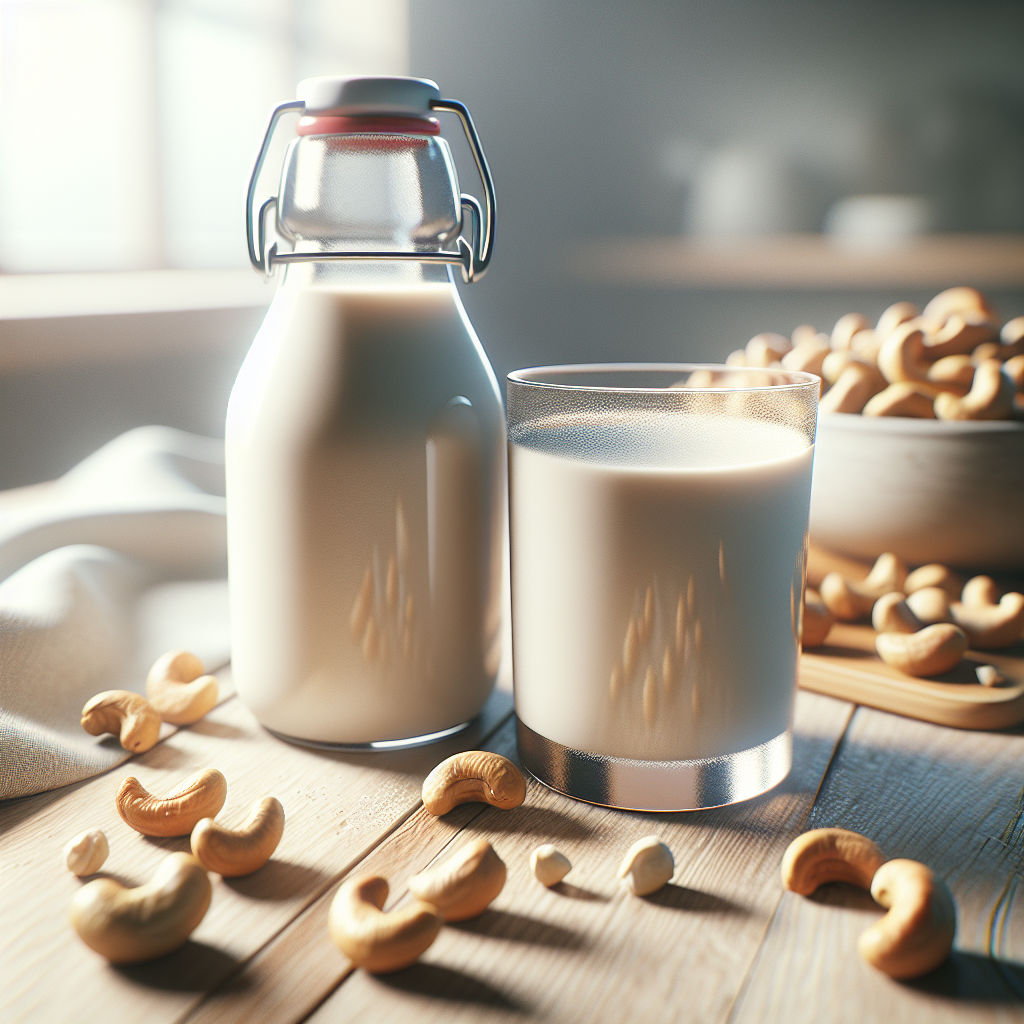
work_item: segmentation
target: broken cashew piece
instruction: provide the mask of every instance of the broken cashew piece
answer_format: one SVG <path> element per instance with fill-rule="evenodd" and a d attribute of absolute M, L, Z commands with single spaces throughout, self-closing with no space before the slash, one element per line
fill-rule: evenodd
<path fill-rule="evenodd" d="M 192 828 L 190 843 L 193 854 L 208 870 L 216 872 L 225 877 L 236 877 L 251 874 L 264 866 L 276 849 L 283 834 L 285 817 L 282 805 L 276 798 L 266 797 L 256 802 L 246 823 L 240 830 L 230 830 L 217 823 L 212 817 L 204 817 Z"/>
<path fill-rule="evenodd" d="M 802 621 L 801 643 L 803 648 L 810 648 L 821 646 L 825 641 L 835 621 L 835 617 L 825 604 L 817 591 L 812 588 L 805 588 Z"/>
<path fill-rule="evenodd" d="M 999 686 L 1005 683 L 1006 679 L 996 666 L 989 664 L 978 665 L 975 671 L 977 679 L 981 685 L 988 687 L 994 687 Z"/>
<path fill-rule="evenodd" d="M 1016 592 L 1009 592 L 1002 597 L 997 604 L 954 602 L 950 605 L 950 611 L 954 622 L 965 631 L 972 647 L 984 650 L 1005 648 L 1014 644 L 1024 633 L 1024 595 Z"/>
<path fill-rule="evenodd" d="M 432 865 L 409 880 L 409 890 L 415 898 L 436 908 L 446 921 L 460 921 L 475 917 L 482 913 L 503 889 L 507 875 L 507 868 L 487 839 L 479 838 L 468 843 L 440 864 Z"/>
<path fill-rule="evenodd" d="M 551 887 L 562 881 L 571 869 L 572 865 L 568 858 L 552 844 L 545 844 L 532 851 L 530 858 L 530 867 L 536 879 L 546 887 Z"/>
<path fill-rule="evenodd" d="M 949 671 L 959 663 L 968 647 L 967 635 L 961 627 L 947 623 L 932 625 L 912 634 L 890 632 L 878 634 L 875 641 L 876 650 L 884 662 L 912 676 L 918 677 L 936 675 Z"/>
<path fill-rule="evenodd" d="M 140 963 L 170 953 L 183 945 L 205 915 L 211 901 L 211 885 L 205 869 L 190 855 L 178 852 L 171 854 L 163 860 L 149 882 L 137 888 L 128 888 L 111 878 L 98 879 L 85 885 L 73 899 L 69 915 L 73 927 L 88 946 L 115 964 Z"/>
<path fill-rule="evenodd" d="M 928 587 L 941 587 L 948 596 L 949 600 L 955 600 L 961 593 L 964 583 L 963 578 L 945 566 L 937 563 L 932 563 L 920 567 L 909 574 L 904 583 L 903 589 L 906 594 L 911 595 L 921 589 Z"/>
<path fill-rule="evenodd" d="M 429 813 L 438 816 L 443 815 L 459 804 L 467 802 L 482 802 L 508 811 L 522 804 L 526 794 L 526 784 L 521 772 L 510 760 L 498 754 L 485 751 L 467 751 L 455 755 L 443 761 L 432 770 L 424 781 L 421 794 L 424 807 Z"/>
<path fill-rule="evenodd" d="M 782 882 L 786 889 L 806 896 L 810 895 L 821 885 L 833 882 L 844 882 L 868 889 L 875 873 L 885 862 L 886 858 L 875 843 L 859 833 L 839 828 L 819 828 L 803 833 L 790 843 L 783 857 L 781 866 Z"/>
<path fill-rule="evenodd" d="M 69 871 L 81 878 L 98 872 L 109 855 L 109 846 L 104 831 L 97 829 L 81 833 L 66 844 L 63 852 L 65 863 Z"/>
<path fill-rule="evenodd" d="M 822 600 L 837 618 L 843 621 L 852 621 L 869 615 L 876 600 L 886 594 L 895 591 L 902 591 L 907 572 L 905 565 L 894 554 L 886 552 L 879 556 L 867 577 L 861 582 L 849 581 L 840 572 L 831 572 L 823 579 L 819 589 Z"/>
<path fill-rule="evenodd" d="M 881 866 L 871 881 L 870 892 L 875 901 L 888 910 L 887 914 L 863 933 L 858 940 L 858 951 L 864 960 L 887 975 L 899 980 L 916 978 L 933 970 L 946 960 L 951 950 L 956 928 L 956 912 L 953 898 L 945 883 L 923 864 L 908 859 L 893 859 Z"/>
<path fill-rule="evenodd" d="M 166 653 L 157 660 L 149 671 L 146 682 L 147 696 L 151 704 L 165 721 L 178 725 L 191 724 L 201 719 L 216 705 L 218 696 L 218 683 L 216 677 L 206 674 L 203 662 L 192 653 L 182 650 L 175 650 Z"/>
<path fill-rule="evenodd" d="M 914 633 L 921 629 L 924 625 L 909 606 L 905 595 L 898 590 L 880 597 L 874 604 L 871 615 L 872 626 L 879 633 L 891 632 L 906 633 Z"/>
<path fill-rule="evenodd" d="M 639 840 L 632 845 L 626 853 L 618 871 L 618 876 L 622 882 L 634 895 L 641 896 L 650 894 L 661 888 L 670 881 L 675 869 L 673 856 L 668 846 L 661 841 L 659 837 L 652 835 Z"/>
<path fill-rule="evenodd" d="M 1002 363 L 996 359 L 989 359 L 981 362 L 976 368 L 971 389 L 963 398 L 945 391 L 936 396 L 934 404 L 936 417 L 945 420 L 986 420 L 1007 418 L 1013 413 L 1015 386 L 1010 377 L 1002 372 Z"/>
<path fill-rule="evenodd" d="M 947 592 L 940 587 L 924 587 L 909 595 L 906 599 L 906 604 L 923 626 L 951 622 L 950 603 Z"/>
<path fill-rule="evenodd" d="M 141 695 L 126 690 L 109 690 L 97 694 L 88 701 L 82 709 L 81 724 L 84 730 L 94 736 L 110 733 L 118 736 L 123 748 L 134 753 L 142 753 L 152 748 L 158 742 L 161 723 L 160 716 Z"/>
<path fill-rule="evenodd" d="M 328 927 L 331 940 L 355 965 L 375 974 L 390 973 L 411 965 L 434 942 L 444 923 L 444 918 L 433 905 L 418 902 L 388 913 L 382 912 L 389 892 L 388 882 L 381 876 L 366 875 L 351 879 L 342 885 L 333 899 L 329 912 Z"/>
<path fill-rule="evenodd" d="M 226 778 L 217 769 L 203 769 L 189 776 L 165 798 L 158 798 L 149 793 L 135 777 L 129 776 L 121 784 L 115 798 L 116 808 L 121 817 L 130 827 L 144 835 L 165 837 L 188 835 L 202 818 L 215 817 L 223 806 L 227 790 Z"/>

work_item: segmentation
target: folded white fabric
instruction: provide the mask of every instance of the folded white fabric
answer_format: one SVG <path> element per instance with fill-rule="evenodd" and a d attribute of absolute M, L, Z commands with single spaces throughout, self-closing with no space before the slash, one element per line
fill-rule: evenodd
<path fill-rule="evenodd" d="M 116 438 L 41 492 L 38 498 L 0 516 L 0 800 L 63 786 L 109 769 L 129 757 L 114 737 L 91 738 L 78 723 L 82 706 L 97 691 L 118 688 L 143 692 L 147 668 L 163 651 L 180 646 L 196 652 L 211 670 L 225 664 L 229 654 L 222 442 L 163 427 L 143 427 Z"/>

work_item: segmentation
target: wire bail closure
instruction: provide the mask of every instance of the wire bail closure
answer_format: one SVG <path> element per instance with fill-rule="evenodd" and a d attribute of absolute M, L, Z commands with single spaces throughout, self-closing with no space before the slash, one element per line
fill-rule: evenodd
<path fill-rule="evenodd" d="M 378 251 L 368 252 L 336 251 L 304 253 L 279 253 L 276 240 L 267 250 L 267 219 L 272 211 L 276 221 L 278 196 L 272 196 L 261 204 L 258 214 L 254 215 L 256 185 L 278 122 L 283 115 L 290 112 L 305 113 L 305 100 L 292 100 L 277 105 L 272 111 L 249 180 L 246 207 L 246 228 L 249 257 L 254 269 L 269 280 L 277 264 L 326 261 L 390 260 L 422 263 L 460 265 L 465 283 L 474 283 L 486 273 L 492 255 L 496 205 L 492 177 L 468 108 L 458 100 L 435 99 L 430 101 L 430 109 L 457 114 L 463 126 L 484 190 L 486 215 L 477 198 L 464 192 L 460 196 L 463 217 L 456 243 L 457 251 L 443 250 L 436 252 Z M 466 210 L 470 214 L 472 242 L 466 240 L 462 233 Z"/>

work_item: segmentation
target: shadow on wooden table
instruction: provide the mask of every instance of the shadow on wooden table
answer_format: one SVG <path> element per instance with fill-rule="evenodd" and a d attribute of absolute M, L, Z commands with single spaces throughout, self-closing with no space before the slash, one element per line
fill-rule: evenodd
<path fill-rule="evenodd" d="M 494 1007 L 521 1014 L 529 1014 L 533 1008 L 513 998 L 490 984 L 463 972 L 433 964 L 420 962 L 394 974 L 374 976 L 374 982 L 395 990 L 442 1000 L 449 1000 L 461 1003 L 470 1003 Z"/>
<path fill-rule="evenodd" d="M 585 937 L 572 930 L 524 915 L 491 907 L 475 918 L 459 922 L 451 922 L 447 926 L 463 932 L 484 935 L 546 947 L 568 949 L 584 949 L 590 945 Z"/>
<path fill-rule="evenodd" d="M 751 912 L 748 908 L 722 897 L 712 894 L 678 885 L 670 882 L 655 892 L 642 898 L 648 902 L 664 907 L 690 912 L 694 912 L 748 916 Z"/>
<path fill-rule="evenodd" d="M 954 950 L 949 959 L 940 967 L 924 977 L 903 983 L 908 987 L 928 994 L 964 1002 L 1012 1004 L 1024 1003 L 1024 966 L 1009 961 L 997 960 L 975 954 Z"/>
<path fill-rule="evenodd" d="M 204 993 L 241 965 L 238 959 L 218 948 L 202 943 L 189 940 L 183 947 L 175 952 L 148 963 L 129 965 L 120 965 L 112 968 L 128 980 L 150 988 L 169 991 Z"/>

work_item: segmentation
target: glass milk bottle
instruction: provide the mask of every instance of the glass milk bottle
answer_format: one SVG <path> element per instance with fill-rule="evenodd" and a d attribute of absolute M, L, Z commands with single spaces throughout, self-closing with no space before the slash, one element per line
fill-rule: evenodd
<path fill-rule="evenodd" d="M 250 256 L 257 269 L 269 275 L 281 263 L 285 275 L 230 394 L 226 431 L 228 538 L 234 677 L 239 694 L 263 725 L 285 737 L 315 744 L 388 747 L 425 741 L 463 728 L 480 710 L 494 685 L 500 654 L 501 539 L 503 535 L 505 427 L 496 379 L 460 301 L 450 268 L 457 264 L 468 282 L 485 272 L 493 239 L 494 200 L 489 173 L 468 110 L 456 101 L 443 100 L 432 81 L 397 78 L 318 78 L 299 84 L 298 99 L 275 108 L 251 177 L 247 210 Z M 484 187 L 486 209 L 459 189 L 451 154 L 440 132 L 436 111 L 454 111 L 462 120 Z M 286 153 L 278 194 L 255 209 L 257 181 L 277 120 L 289 111 L 303 115 Z M 293 251 L 266 246 L 269 218 Z M 465 210 L 473 226 L 460 237 Z"/>

